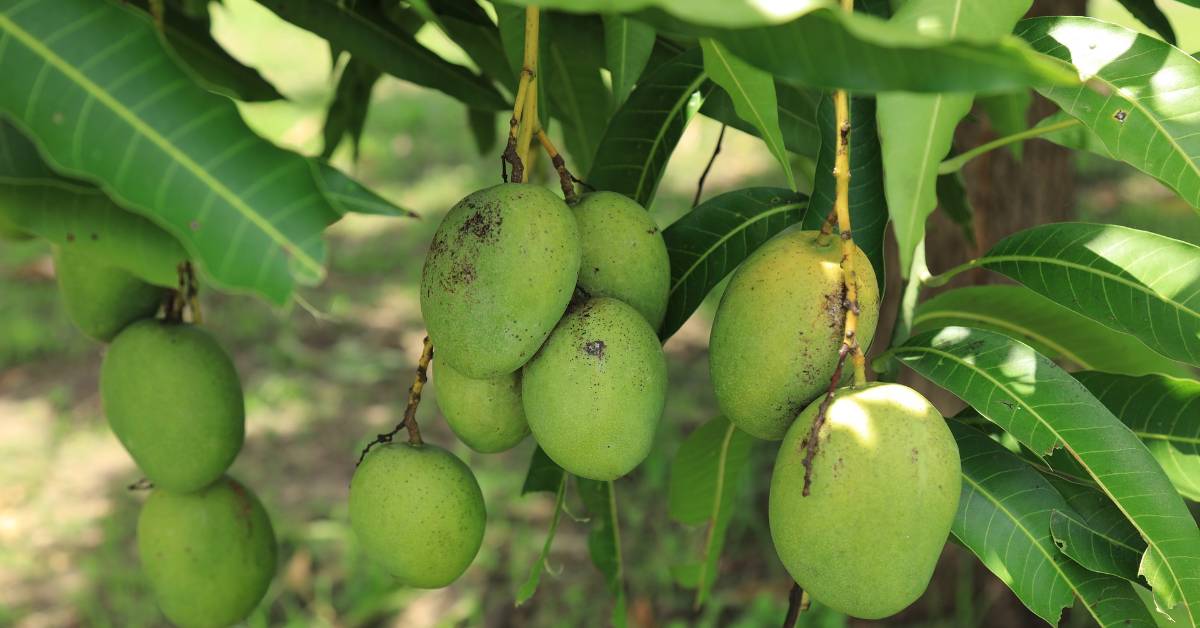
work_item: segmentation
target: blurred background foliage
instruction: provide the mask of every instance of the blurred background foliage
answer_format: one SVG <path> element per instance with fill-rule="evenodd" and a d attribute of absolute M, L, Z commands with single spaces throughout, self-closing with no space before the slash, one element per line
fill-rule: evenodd
<path fill-rule="evenodd" d="M 489 519 L 483 550 L 466 576 L 444 591 L 413 591 L 398 586 L 357 549 L 347 523 L 346 494 L 357 453 L 366 441 L 397 423 L 423 333 L 416 291 L 425 248 L 443 213 L 467 192 L 498 182 L 498 149 L 480 155 L 471 134 L 465 108 L 444 95 L 384 77 L 375 86 L 357 161 L 347 140 L 334 152 L 334 161 L 393 201 L 422 215 L 420 221 L 351 215 L 330 229 L 331 269 L 323 286 L 300 291 L 299 305 L 279 312 L 260 300 L 204 292 L 207 325 L 235 357 L 247 396 L 247 443 L 231 472 L 255 488 L 271 514 L 281 543 L 280 574 L 248 624 L 252 626 L 604 625 L 608 622 L 610 597 L 587 556 L 586 526 L 565 516 L 536 597 L 516 608 L 513 597 L 539 552 L 552 513 L 553 495 L 519 496 L 533 441 L 501 455 L 477 455 L 452 438 L 430 393 L 420 415 L 427 440 L 447 446 L 475 469 L 488 503 Z M 73 330 L 59 306 L 48 249 L 43 243 L 0 243 L 0 626 L 163 626 L 138 563 L 133 532 L 143 493 L 125 489 L 140 476 L 101 416 L 96 380 L 102 348 Z M 680 527 L 666 516 L 669 463 L 685 436 L 712 416 L 715 407 L 708 381 L 706 348 L 711 302 L 667 343 L 672 389 L 653 453 L 630 477 L 617 483 L 631 618 L 633 625 L 774 626 L 783 618 L 789 582 L 771 547 L 765 517 L 767 480 L 775 448 L 758 441 L 752 451 L 713 597 L 702 611 L 692 611 L 692 593 L 674 585 L 670 568 L 698 552 L 704 530 Z M 238 105 L 250 125 L 265 138 L 312 155 L 322 151 L 322 125 L 344 58 L 335 61 L 323 41 L 278 19 L 251 0 L 226 0 L 213 8 L 214 34 L 237 58 L 261 71 L 288 100 Z M 1200 243 L 1200 217 L 1156 182 L 1126 166 L 1081 153 L 1076 156 L 1078 218 L 1118 223 Z M 1002 584 L 986 575 L 968 553 L 949 546 L 926 596 L 891 623 L 929 626 L 1009 626 L 1037 622 Z M 721 127 L 698 116 L 683 136 L 651 211 L 663 227 L 687 208 Z M 752 185 L 784 185 L 781 174 L 761 142 L 730 128 L 704 196 Z M 1185 10 L 1163 1 L 1185 51 L 1200 50 L 1200 12 Z M 469 65 L 468 58 L 437 30 L 426 26 L 417 37 L 451 60 Z M 1139 29 L 1115 0 L 1093 0 L 1091 14 Z M 800 619 L 803 626 L 847 626 L 847 619 L 816 607 Z M 1089 625 L 1085 613 L 1074 613 L 1064 625 Z M 582 512 L 577 495 L 568 492 L 569 511 Z"/>

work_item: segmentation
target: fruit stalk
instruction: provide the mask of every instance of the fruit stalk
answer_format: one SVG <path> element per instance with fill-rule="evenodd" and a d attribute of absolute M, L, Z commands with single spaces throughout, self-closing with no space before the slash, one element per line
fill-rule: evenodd
<path fill-rule="evenodd" d="M 423 387 L 428 380 L 428 368 L 433 356 L 433 346 L 428 336 L 424 336 L 423 349 L 417 365 L 415 378 L 410 388 L 402 424 L 407 428 L 409 436 L 409 443 L 413 445 L 419 445 L 423 443 L 416 417 L 417 409 L 420 403 Z"/>
<path fill-rule="evenodd" d="M 537 95 L 536 79 L 540 20 L 539 8 L 530 6 L 526 8 L 524 50 L 522 66 L 517 92 L 514 99 L 514 107 L 510 123 L 509 137 L 502 157 L 502 178 L 504 178 L 504 163 L 511 165 L 511 182 L 521 183 L 525 177 L 525 166 L 528 155 L 528 149 L 537 117 L 536 105 Z"/>
<path fill-rule="evenodd" d="M 841 263 L 844 278 L 845 298 L 843 305 L 845 312 L 843 343 L 851 354 L 854 367 L 854 384 L 859 385 L 865 383 L 865 357 L 856 337 L 857 326 L 860 310 L 858 300 L 858 278 L 854 263 L 855 244 L 853 238 L 848 198 L 850 177 L 849 143 L 851 128 L 847 92 L 839 89 L 834 96 L 838 132 L 837 137 L 835 168 L 834 172 L 836 184 L 835 208 L 843 251 Z"/>
<path fill-rule="evenodd" d="M 550 159 L 560 179 L 560 186 L 563 191 L 566 202 L 572 205 L 578 200 L 574 185 L 575 178 L 567 168 L 564 159 L 543 129 L 539 125 L 535 132 L 537 138 Z"/>

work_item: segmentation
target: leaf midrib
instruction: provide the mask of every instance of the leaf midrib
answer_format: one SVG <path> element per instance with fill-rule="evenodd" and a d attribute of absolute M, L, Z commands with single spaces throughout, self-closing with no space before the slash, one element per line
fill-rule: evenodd
<path fill-rule="evenodd" d="M 759 221 L 779 213 L 785 212 L 799 207 L 803 203 L 795 202 L 778 206 L 757 214 L 751 219 L 740 224 L 737 229 L 731 231 L 718 240 L 698 257 L 670 288 L 668 295 L 669 298 L 691 275 L 696 269 L 709 258 L 713 252 L 722 246 L 736 234 L 743 231 Z"/>
<path fill-rule="evenodd" d="M 992 317 L 974 312 L 955 310 L 937 310 L 937 311 L 920 314 L 914 318 L 912 324 L 914 328 L 922 322 L 938 318 L 961 319 L 972 319 L 983 322 L 1027 336 L 1048 347 L 1087 370 L 1092 370 L 1096 368 L 1074 353 L 1042 334 L 1007 320 Z"/>
<path fill-rule="evenodd" d="M 705 51 L 711 50 L 719 63 L 723 66 L 727 74 L 734 85 L 742 95 L 744 101 L 757 121 L 756 125 L 763 133 L 763 141 L 767 143 L 770 151 L 784 164 L 785 172 L 789 180 L 790 188 L 795 188 L 794 178 L 788 166 L 787 154 L 785 148 L 776 143 L 776 135 L 770 132 L 774 130 L 768 125 L 764 115 L 755 104 L 726 57 L 726 53 L 716 41 L 712 41 L 710 46 Z M 770 81 L 773 90 L 773 76 Z M 776 120 L 776 128 L 779 120 Z"/>

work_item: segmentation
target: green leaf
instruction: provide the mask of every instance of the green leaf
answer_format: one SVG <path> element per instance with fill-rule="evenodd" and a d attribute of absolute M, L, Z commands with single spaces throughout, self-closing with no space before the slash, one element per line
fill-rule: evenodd
<path fill-rule="evenodd" d="M 1081 223 L 1058 223 L 1039 226 L 1019 232 L 1002 240 L 973 264 L 1003 274 L 1068 308 L 1115 330 L 1131 334 L 1165 357 L 1200 365 L 1200 247 L 1148 232 L 1112 225 Z"/>
<path fill-rule="evenodd" d="M 1136 530 L 1110 500 L 1099 490 L 1050 476 L 1049 480 L 1065 499 L 1070 508 L 1054 510 L 1050 515 L 1052 536 L 1056 545 L 1065 555 L 1089 570 L 1116 576 L 1139 584 L 1138 566 L 1147 546 Z"/>
<path fill-rule="evenodd" d="M 1200 501 L 1200 381 L 1159 375 L 1136 377 L 1097 372 L 1075 373 L 1076 378 L 1084 385 L 1142 440 L 1181 494 L 1194 501 Z"/>
<path fill-rule="evenodd" d="M 526 602 L 533 597 L 540 582 L 541 575 L 545 571 L 547 560 L 563 510 L 566 485 L 566 475 L 560 471 L 554 506 L 554 511 L 543 547 L 537 559 L 531 569 L 526 581 L 522 583 L 517 592 L 515 602 L 518 606 Z M 534 453 L 541 452 L 539 447 Z"/>
<path fill-rule="evenodd" d="M 508 62 L 498 27 L 484 9 L 474 2 L 460 2 L 453 0 L 434 0 L 432 6 L 444 31 L 463 50 L 485 75 L 498 81 L 514 93 L 517 85 L 517 76 Z"/>
<path fill-rule="evenodd" d="M 314 160 L 315 175 L 319 186 L 326 199 L 339 214 L 354 213 L 395 217 L 407 217 L 418 218 L 418 215 L 410 210 L 398 207 L 343 173 L 325 161 Z"/>
<path fill-rule="evenodd" d="M 607 64 L 611 74 L 611 80 L 614 104 L 619 107 L 623 104 L 646 66 L 655 42 L 656 34 L 653 28 L 641 22 L 618 15 L 606 14 L 603 16 Z"/>
<path fill-rule="evenodd" d="M 506 3 L 526 6 L 535 5 L 545 9 L 554 9 L 582 13 L 627 13 L 650 8 L 660 9 L 676 17 L 693 23 L 726 28 L 737 28 L 786 22 L 815 8 L 836 6 L 835 0 L 791 0 L 784 2 L 768 0 L 502 0 Z"/>
<path fill-rule="evenodd" d="M 57 175 L 43 159 L 32 141 L 13 124 L 0 115 L 0 184 L 69 183 L 82 187 L 92 188 L 91 184 L 81 181 L 71 180 Z"/>
<path fill-rule="evenodd" d="M 1073 605 L 1077 597 L 1101 626 L 1154 626 L 1153 620 L 1128 583 L 1111 576 L 1088 572 L 1059 552 L 1050 534 L 1052 512 L 1070 512 L 1070 507 L 1048 482 L 1022 460 L 979 431 L 957 421 L 950 421 L 949 425 L 957 441 L 962 461 L 963 486 L 952 534 L 977 556 L 1035 614 L 1052 625 L 1058 625 L 1062 610 Z"/>
<path fill-rule="evenodd" d="M 1111 154 L 1159 180 L 1194 207 L 1200 209 L 1200 96 L 1200 62 L 1161 40 L 1091 18 L 1077 17 L 1048 17 L 1023 20 L 1016 31 L 1039 51 L 1051 57 L 1070 62 L 1087 82 L 1079 87 L 1050 87 L 1038 90 L 1096 134 Z"/>
<path fill-rule="evenodd" d="M 700 305 L 709 292 L 759 246 L 789 226 L 800 221 L 807 198 L 785 189 L 764 187 L 739 190 L 719 195 L 701 204 L 667 228 L 663 233 L 670 259 L 671 279 L 667 309 L 659 336 L 665 340 L 675 333 Z"/>
<path fill-rule="evenodd" d="M 1032 101 L 1032 92 L 1026 89 L 1005 93 L 980 96 L 975 100 L 986 113 L 992 130 L 999 136 L 1007 136 L 1026 130 L 1028 126 L 1028 114 Z M 1007 146 L 1016 159 L 1021 159 L 1023 152 L 1023 142 L 1015 142 Z"/>
<path fill-rule="evenodd" d="M 898 247 L 901 273 L 906 279 L 916 244 L 924 238 L 926 221 L 937 205 L 936 187 L 939 164 L 950 150 L 955 128 L 971 109 L 974 95 L 970 93 L 923 94 L 891 92 L 878 95 L 878 125 L 883 154 L 885 192 Z M 1006 37 L 1031 4 L 1031 0 L 992 0 L 986 3 L 963 0 L 907 0 L 889 23 L 916 33 L 941 36 L 949 39 L 968 34 L 976 41 L 997 41 Z"/>
<path fill-rule="evenodd" d="M 671 154 L 690 119 L 688 103 L 697 92 L 706 95 L 712 88 L 703 71 L 700 48 L 693 48 L 668 61 L 645 76 L 607 126 L 586 181 L 596 189 L 613 191 L 626 195 L 645 207 L 649 207 Z"/>
<path fill-rule="evenodd" d="M 1110 151 L 1101 138 L 1091 130 L 1063 111 L 1059 111 L 1040 120 L 1035 124 L 1035 128 L 1041 128 L 1075 122 L 1075 124 L 1047 132 L 1042 132 L 1039 137 L 1067 148 L 1085 151 L 1116 161 L 1121 160 Z"/>
<path fill-rule="evenodd" d="M 796 188 L 796 183 L 780 127 L 774 80 L 771 75 L 748 64 L 734 56 L 716 41 L 706 38 L 701 40 L 705 73 L 729 95 L 739 117 L 753 126 L 782 167 L 790 190 Z"/>
<path fill-rule="evenodd" d="M 357 161 L 359 154 L 359 143 L 365 126 L 372 90 L 382 73 L 374 66 L 352 55 L 343 69 L 334 93 L 334 97 L 328 108 L 323 129 L 323 144 L 322 157 L 328 159 L 334 152 L 344 136 L 349 134 L 352 144 L 353 161 Z"/>
<path fill-rule="evenodd" d="M 1057 302 L 1020 285 L 989 285 L 963 287 L 939 294 L 918 305 L 914 319 L 914 334 L 951 326 L 964 326 L 998 331 L 1030 345 L 1047 357 L 1066 360 L 1083 368 L 1137 375 L 1158 372 L 1180 375 L 1189 374 L 1188 368 L 1163 357 L 1129 334 L 1118 332 L 1062 306 Z"/>
<path fill-rule="evenodd" d="M 550 459 L 540 447 L 535 447 L 521 492 L 522 496 L 534 492 L 555 492 L 561 484 L 566 472 Z"/>
<path fill-rule="evenodd" d="M 592 561 L 604 576 L 606 584 L 614 598 L 614 605 L 612 613 L 612 625 L 623 628 L 627 625 L 626 602 L 624 575 L 616 498 L 612 481 L 603 482 L 581 478 L 576 478 L 578 489 L 585 506 L 590 514 L 590 529 L 588 537 L 589 551 Z"/>
<path fill-rule="evenodd" d="M 936 182 L 937 203 L 954 223 L 960 227 L 965 241 L 973 248 L 976 244 L 974 225 L 974 209 L 971 204 L 960 170 L 950 173 L 938 175 Z"/>
<path fill-rule="evenodd" d="M 888 209 L 885 201 L 879 139 L 876 130 L 875 101 L 869 97 L 851 97 L 849 105 L 851 125 L 850 142 L 850 162 L 851 176 L 848 201 L 855 243 L 862 249 L 871 262 L 879 287 L 883 291 L 885 278 L 884 241 L 888 219 Z M 804 229 L 819 229 L 833 208 L 836 189 L 836 180 L 833 174 L 836 157 L 836 115 L 832 98 L 827 96 L 822 100 L 817 113 L 817 120 L 821 135 L 812 200 L 804 217 Z"/>
<path fill-rule="evenodd" d="M 609 119 L 611 95 L 600 73 L 598 64 L 591 62 L 581 50 L 590 47 L 599 53 L 603 45 L 597 30 L 594 41 L 588 40 L 589 29 L 577 26 L 580 18 L 560 14 L 552 16 L 544 27 L 548 28 L 547 47 L 542 57 L 544 64 L 539 82 L 544 85 L 552 106 L 548 113 L 562 123 L 566 148 L 577 171 L 588 171 Z"/>
<path fill-rule="evenodd" d="M 256 137 L 239 118 L 234 103 L 197 87 L 164 51 L 149 20 L 134 9 L 90 0 L 39 0 L 0 12 L 0 74 L 6 78 L 0 91 L 0 108 L 33 136 L 56 171 L 98 182 L 118 204 L 148 217 L 178 238 L 213 283 L 230 290 L 252 290 L 280 305 L 288 300 L 295 280 L 313 283 L 323 278 L 326 249 L 320 234 L 338 216 L 323 198 L 307 160 Z"/>
<path fill-rule="evenodd" d="M 724 417 L 717 417 L 698 428 L 684 441 L 671 464 L 669 487 L 669 512 L 674 519 L 686 524 L 706 524 L 707 529 L 704 547 L 696 574 L 697 608 L 704 603 L 717 575 L 717 568 L 727 528 L 732 516 L 732 503 L 741 481 L 753 441 L 751 437 L 738 429 Z"/>
<path fill-rule="evenodd" d="M 778 116 L 785 146 L 791 152 L 808 157 L 816 157 L 819 149 L 821 140 L 816 122 L 818 105 L 822 99 L 820 91 L 798 87 L 781 81 L 775 81 Z M 759 132 L 755 127 L 738 116 L 730 96 L 723 90 L 714 90 L 705 100 L 699 111 L 706 116 L 750 134 L 758 136 Z"/>
<path fill-rule="evenodd" d="M 478 151 L 482 155 L 486 155 L 496 148 L 498 139 L 497 126 L 497 113 L 469 109 L 467 113 L 468 123 Z"/>
<path fill-rule="evenodd" d="M 1172 45 L 1176 45 L 1176 35 L 1168 18 L 1157 5 L 1155 0 L 1117 0 L 1127 11 L 1146 26 L 1158 33 L 1162 38 Z"/>
<path fill-rule="evenodd" d="M 488 80 L 459 65 L 448 62 L 420 44 L 413 36 L 391 23 L 372 3 L 362 2 L 353 7 L 346 6 L 336 0 L 257 0 L 285 20 L 314 33 L 389 74 L 412 83 L 441 91 L 473 108 L 494 111 L 506 109 L 510 106 Z"/>
<path fill-rule="evenodd" d="M 1182 499 L 1141 441 L 1078 382 L 1051 361 L 1020 342 L 993 332 L 952 326 L 939 331 L 918 335 L 892 351 L 896 358 L 927 379 L 957 395 L 1036 454 L 1044 457 L 1060 446 L 1081 464 L 1100 490 L 1121 509 L 1149 546 L 1139 567 L 1163 608 L 1183 604 L 1195 625 L 1200 609 L 1200 579 L 1193 577 L 1200 572 L 1200 531 Z"/>

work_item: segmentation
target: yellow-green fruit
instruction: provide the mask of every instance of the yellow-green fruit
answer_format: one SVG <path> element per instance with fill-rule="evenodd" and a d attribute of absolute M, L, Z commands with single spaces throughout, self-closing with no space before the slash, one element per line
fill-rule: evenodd
<path fill-rule="evenodd" d="M 817 231 L 788 230 L 776 236 L 748 257 L 734 274 L 719 305 L 710 336 L 710 374 L 719 408 L 736 426 L 759 439 L 780 440 L 798 413 L 827 387 L 835 369 L 844 326 L 841 240 L 831 236 L 826 244 L 817 244 Z M 856 247 L 855 264 L 858 280 L 859 319 L 856 336 L 864 350 L 870 345 L 879 316 L 879 294 L 874 272 L 865 254 Z"/>
<path fill-rule="evenodd" d="M 503 184 L 468 195 L 450 210 L 433 238 L 422 275 L 421 310 L 432 341 L 442 362 L 448 362 L 468 377 L 485 378 L 514 372 L 532 357 L 562 315 L 574 290 L 581 257 L 578 229 L 568 206 L 543 187 L 525 184 Z"/>
<path fill-rule="evenodd" d="M 896 384 L 870 384 L 837 391 L 819 435 L 818 448 L 813 464 L 810 496 L 803 496 L 805 444 L 822 400 L 804 410 L 787 432 L 779 450 L 771 482 L 769 502 L 769 524 L 776 551 L 792 578 L 817 601 L 838 611 L 863 619 L 878 619 L 901 611 L 924 593 L 955 517 L 961 486 L 958 448 L 942 416 L 924 397 L 910 388 Z"/>
<path fill-rule="evenodd" d="M 101 365 L 100 388 L 104 412 L 113 431 L 145 475 L 157 486 L 174 491 L 187 492 L 206 486 L 221 476 L 233 461 L 242 445 L 244 436 L 244 408 L 242 391 L 236 370 L 229 357 L 208 333 L 194 326 L 155 320 L 145 320 L 129 326 L 113 341 Z"/>
<path fill-rule="evenodd" d="M 438 405 L 452 430 L 464 443 L 480 453 L 494 453 L 507 450 L 519 443 L 530 431 L 525 416 L 520 393 L 520 371 L 486 379 L 474 379 L 461 374 L 448 363 L 435 362 L 434 381 Z"/>
<path fill-rule="evenodd" d="M 374 448 L 354 473 L 350 488 L 349 505 L 351 525 L 364 551 L 404 584 L 420 588 L 441 588 L 454 582 L 472 563 L 482 543 L 486 520 L 486 510 L 481 490 L 471 470 L 452 453 L 431 444 L 394 443 Z"/>
<path fill-rule="evenodd" d="M 661 325 L 667 307 L 670 278 L 669 256 L 661 232 L 646 210 L 634 201 L 620 194 L 611 192 L 595 192 L 583 196 L 573 209 L 579 228 L 583 251 L 578 283 L 590 295 L 616 298 L 632 306 L 641 313 L 656 331 Z"/>
<path fill-rule="evenodd" d="M 524 369 L 522 392 L 526 415 L 535 440 L 552 460 L 572 474 L 595 480 L 613 480 L 626 474 L 647 457 L 664 407 L 667 384 L 666 359 L 654 331 L 636 309 L 614 298 L 593 298 L 567 314 L 532 361 Z"/>
<path fill-rule="evenodd" d="M 88 255 L 76 253 L 67 249 L 57 248 L 54 252 L 56 276 L 65 310 L 72 321 L 85 335 L 102 342 L 108 342 L 124 328 L 135 321 L 155 316 L 165 293 L 163 288 L 147 283 L 119 268 L 102 263 Z"/>
<path fill-rule="evenodd" d="M 253 611 L 267 590 L 276 569 L 276 544 L 270 520 L 256 496 L 236 480 L 225 476 L 212 485 L 193 493 L 176 493 L 157 487 L 143 506 L 137 525 L 138 548 L 142 565 L 161 609 L 170 621 L 182 627 L 221 627 L 238 623 Z"/>

